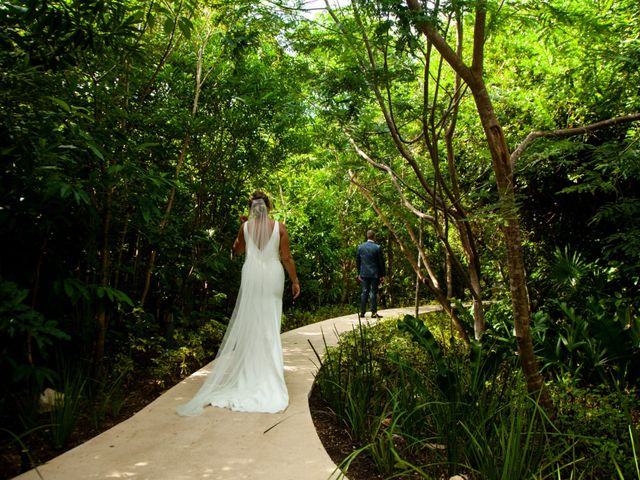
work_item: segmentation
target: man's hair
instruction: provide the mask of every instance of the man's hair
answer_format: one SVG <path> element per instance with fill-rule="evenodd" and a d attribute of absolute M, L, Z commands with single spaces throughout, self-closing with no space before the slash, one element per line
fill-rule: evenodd
<path fill-rule="evenodd" d="M 375 239 L 375 234 L 373 230 L 368 230 L 367 233 L 367 239 L 371 239 L 371 240 Z"/>

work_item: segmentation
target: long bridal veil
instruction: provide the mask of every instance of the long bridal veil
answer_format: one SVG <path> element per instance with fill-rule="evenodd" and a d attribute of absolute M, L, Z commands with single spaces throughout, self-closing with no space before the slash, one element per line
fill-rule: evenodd
<path fill-rule="evenodd" d="M 251 205 L 250 218 L 243 226 L 246 245 L 246 256 L 242 271 L 241 285 L 233 314 L 212 368 L 199 391 L 189 402 L 176 408 L 179 414 L 185 416 L 199 415 L 207 404 L 239 411 L 273 413 L 284 410 L 288 404 L 288 394 L 284 380 L 283 358 L 280 337 L 280 325 L 282 309 L 282 297 L 284 286 L 284 272 L 279 256 L 279 225 L 268 218 L 268 210 L 263 200 L 254 200 Z"/>
<path fill-rule="evenodd" d="M 250 210 L 250 217 L 247 225 L 249 234 L 255 245 L 259 250 L 263 250 L 272 235 L 273 227 L 269 222 L 268 209 L 263 199 L 257 199 L 252 202 Z"/>

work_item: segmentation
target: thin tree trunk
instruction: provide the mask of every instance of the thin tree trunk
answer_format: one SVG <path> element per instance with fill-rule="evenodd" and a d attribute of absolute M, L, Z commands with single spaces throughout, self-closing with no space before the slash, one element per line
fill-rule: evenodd
<path fill-rule="evenodd" d="M 211 36 L 212 31 L 210 28 L 204 35 L 200 46 L 197 53 L 196 72 L 194 95 L 191 111 L 191 116 L 195 118 L 199 107 L 199 100 L 202 88 L 208 77 L 214 69 L 215 65 L 210 68 L 206 73 L 203 71 L 206 47 Z M 141 306 L 144 306 L 149 292 L 153 271 L 157 257 L 157 250 L 152 248 L 145 276 L 145 280 L 140 302 Z M 175 184 L 171 189 L 168 197 L 163 216 L 159 224 L 159 234 L 162 235 L 170 217 L 176 193 Z M 191 140 L 191 136 L 188 132 L 183 139 L 183 140 L 175 171 L 175 178 L 178 179 L 182 168 L 186 159 Z"/>
<path fill-rule="evenodd" d="M 387 217 L 377 205 L 369 192 L 355 178 L 350 171 L 350 182 L 356 185 L 380 218 L 394 236 L 396 242 L 406 258 L 420 279 L 430 290 L 434 295 L 444 310 L 451 319 L 465 345 L 470 345 L 470 340 L 462 322 L 443 291 L 434 283 L 429 275 L 424 275 L 422 271 L 418 266 L 417 260 L 413 256 L 391 224 Z M 423 256 L 423 251 L 419 253 Z"/>
<path fill-rule="evenodd" d="M 499 124 L 486 90 L 483 84 L 481 89 L 471 86 L 484 129 L 491 155 L 500 201 L 500 209 L 504 222 L 502 230 L 507 252 L 507 262 L 509 270 L 509 280 L 516 337 L 521 364 L 529 392 L 541 395 L 541 400 L 546 407 L 551 407 L 551 402 L 543 388 L 544 384 L 535 355 L 530 326 L 531 315 L 518 213 L 512 174 L 510 156 L 502 128 Z"/>
<path fill-rule="evenodd" d="M 152 90 L 157 77 L 164 66 L 169 56 L 175 47 L 174 41 L 176 38 L 180 9 L 179 9 L 175 17 L 169 39 L 162 55 L 151 77 L 142 90 L 139 96 L 138 103 L 142 105 Z"/>
<path fill-rule="evenodd" d="M 445 262 L 446 272 L 447 296 L 448 299 L 451 299 L 453 296 L 453 271 L 451 258 L 451 254 L 447 251 L 445 251 L 446 258 Z"/>
<path fill-rule="evenodd" d="M 131 283 L 132 286 L 138 285 L 140 256 L 140 244 L 142 236 L 139 230 L 136 232 L 136 236 L 135 243 L 133 253 L 133 263 Z"/>
<path fill-rule="evenodd" d="M 474 29 L 474 45 L 472 65 L 470 69 L 431 24 L 419 20 L 417 26 L 451 66 L 469 86 L 472 92 L 485 134 L 492 159 L 499 194 L 501 214 L 504 220 L 503 235 L 507 251 L 507 261 L 509 269 L 509 280 L 512 302 L 512 307 L 519 357 L 528 390 L 531 394 L 538 395 L 541 403 L 550 411 L 552 405 L 541 376 L 534 350 L 530 327 L 531 316 L 520 233 L 520 229 L 513 182 L 510 157 L 503 131 L 496 116 L 483 79 L 483 68 L 486 14 L 486 0 L 479 0 L 476 5 L 476 19 Z M 417 14 L 423 10 L 418 0 L 407 0 L 408 7 Z"/>
<path fill-rule="evenodd" d="M 113 281 L 114 288 L 118 289 L 120 282 L 120 275 L 124 250 L 124 246 L 126 241 L 126 237 L 128 232 L 129 220 L 128 215 L 125 220 L 122 232 L 120 239 L 120 243 L 118 246 L 118 254 L 116 264 L 114 268 L 114 283 Z"/>
<path fill-rule="evenodd" d="M 111 205 L 113 194 L 113 190 L 111 187 L 106 194 L 103 219 L 101 258 L 100 277 L 99 285 L 105 287 L 109 287 L 110 252 L 109 235 L 112 214 L 111 209 Z M 98 310 L 96 314 L 96 318 L 98 325 L 98 331 L 94 353 L 94 373 L 97 379 L 101 374 L 108 326 L 108 315 L 106 306 L 103 303 L 104 300 L 99 302 Z"/>
<path fill-rule="evenodd" d="M 420 279 L 418 274 L 416 274 L 415 293 L 415 313 L 416 319 L 419 315 L 420 293 Z M 423 220 L 421 217 L 420 221 L 419 238 L 419 249 L 423 249 Z M 418 270 L 421 266 L 421 259 L 418 252 Z"/>
<path fill-rule="evenodd" d="M 35 271 L 33 288 L 32 289 L 31 308 L 35 309 L 36 304 L 39 291 L 41 274 L 43 262 L 46 251 L 49 236 L 52 225 L 48 225 L 38 254 L 38 258 Z M 31 334 L 28 334 L 26 340 L 27 361 L 29 365 L 34 365 L 33 356 L 33 338 Z"/>
<path fill-rule="evenodd" d="M 391 286 L 393 284 L 395 265 L 395 260 L 392 239 L 390 235 L 387 239 L 387 270 L 386 274 L 387 278 L 387 281 L 385 281 L 385 286 L 384 291 L 386 295 L 384 306 L 394 305 L 394 299 Z"/>

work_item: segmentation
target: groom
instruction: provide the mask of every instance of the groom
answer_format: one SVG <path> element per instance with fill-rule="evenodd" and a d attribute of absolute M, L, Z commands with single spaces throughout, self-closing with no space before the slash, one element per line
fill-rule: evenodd
<path fill-rule="evenodd" d="M 371 318 L 379 318 L 377 311 L 377 293 L 379 284 L 383 282 L 385 271 L 385 263 L 381 248 L 375 241 L 375 233 L 371 230 L 367 230 L 367 241 L 359 245 L 357 249 L 356 262 L 358 273 L 358 279 L 361 283 L 360 312 L 360 317 L 365 317 L 367 302 L 369 298 L 372 312 Z"/>

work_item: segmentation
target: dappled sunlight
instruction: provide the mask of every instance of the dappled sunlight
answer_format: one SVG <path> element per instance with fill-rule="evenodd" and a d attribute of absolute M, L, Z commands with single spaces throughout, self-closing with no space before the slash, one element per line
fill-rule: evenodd
<path fill-rule="evenodd" d="M 140 476 L 146 477 L 148 476 L 147 472 L 141 471 L 135 471 L 123 470 L 121 471 L 113 471 L 105 475 L 105 478 L 119 479 L 120 478 L 126 479 L 127 478 L 134 478 Z M 134 463 L 133 467 L 139 468 L 144 467 L 149 467 L 151 464 L 147 461 L 143 462 Z"/>
<path fill-rule="evenodd" d="M 45 478 L 55 471 L 54 477 L 73 480 L 96 479 L 154 479 L 191 480 L 199 479 L 224 480 L 291 478 L 322 480 L 328 478 L 335 466 L 322 447 L 310 421 L 308 399 L 318 367 L 318 360 L 313 348 L 323 357 L 325 341 L 330 346 L 339 340 L 335 332 L 351 330 L 358 321 L 350 317 L 342 320 L 330 319 L 287 338 L 283 336 L 282 351 L 285 362 L 284 368 L 290 403 L 287 409 L 279 414 L 250 414 L 210 407 L 199 417 L 178 417 L 174 410 L 175 404 L 188 400 L 215 364 L 211 364 L 179 382 L 171 391 L 163 396 L 167 402 L 140 412 L 135 416 L 97 438 L 59 457 L 41 468 Z M 283 449 L 295 449 L 296 461 L 283 463 L 280 454 Z M 33 471 L 19 480 L 37 480 L 37 474 Z M 305 432 L 314 432 L 310 438 Z"/>
<path fill-rule="evenodd" d="M 288 373 L 296 373 L 300 372 L 305 373 L 311 370 L 317 370 L 318 367 L 310 358 L 309 361 L 303 365 L 285 365 L 284 370 Z"/>
<path fill-rule="evenodd" d="M 156 461 L 155 464 L 148 459 L 138 461 L 132 465 L 130 464 L 127 468 L 120 470 L 113 470 L 105 474 L 103 478 L 115 479 L 140 478 L 148 478 L 156 473 L 158 465 Z"/>
<path fill-rule="evenodd" d="M 298 335 L 303 336 L 322 336 L 322 332 L 312 331 L 303 331 L 301 332 L 297 332 Z"/>
<path fill-rule="evenodd" d="M 249 479 L 255 476 L 244 472 L 250 472 L 255 468 L 256 460 L 255 458 L 236 458 L 232 459 L 227 459 L 226 464 L 220 467 L 217 471 L 209 470 L 210 473 L 216 476 L 212 478 L 221 479 Z M 211 478 L 209 474 L 201 478 Z M 260 477 L 256 475 L 255 478 Z"/>
<path fill-rule="evenodd" d="M 305 354 L 309 352 L 309 348 L 305 346 L 306 347 L 296 346 L 291 346 L 283 345 L 283 354 L 288 355 L 296 354 L 297 353 L 301 353 Z"/>
<path fill-rule="evenodd" d="M 164 470 L 161 473 L 154 469 L 135 471 L 126 470 L 118 471 L 112 471 L 104 475 L 105 479 L 155 478 L 196 479 L 218 479 L 223 480 L 259 478 L 245 472 L 252 471 L 256 463 L 256 458 L 239 458 L 227 459 L 218 467 L 204 466 L 200 469 L 191 468 L 187 465 L 180 468 L 175 471 L 172 468 Z M 145 467 L 150 466 L 148 462 L 135 463 L 135 467 Z M 182 462 L 176 462 L 179 466 Z"/>
<path fill-rule="evenodd" d="M 232 470 L 232 466 L 235 465 L 246 465 L 253 464 L 255 463 L 255 459 L 251 458 L 237 458 L 228 460 L 229 465 L 226 465 L 220 469 L 224 471 L 228 471 Z"/>
<path fill-rule="evenodd" d="M 105 478 L 132 478 L 136 476 L 138 474 L 131 472 L 114 472 L 106 475 L 105 474 Z"/>
<path fill-rule="evenodd" d="M 198 370 L 180 381 L 180 384 L 183 384 L 192 383 L 193 381 L 202 377 L 206 378 L 209 374 L 209 370 Z"/>

